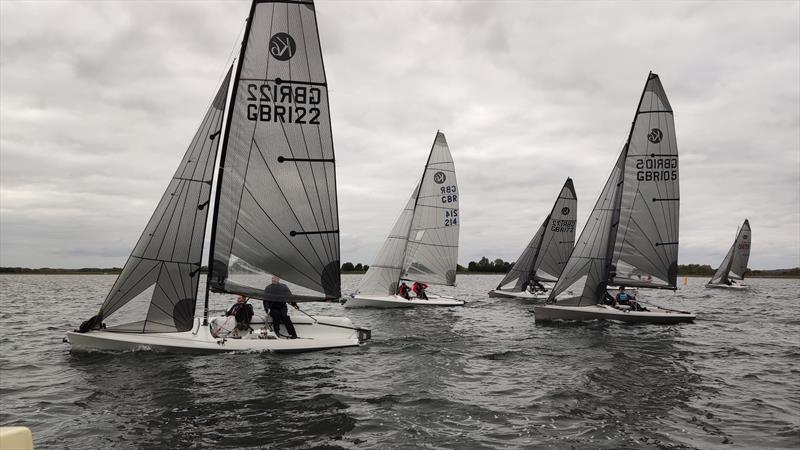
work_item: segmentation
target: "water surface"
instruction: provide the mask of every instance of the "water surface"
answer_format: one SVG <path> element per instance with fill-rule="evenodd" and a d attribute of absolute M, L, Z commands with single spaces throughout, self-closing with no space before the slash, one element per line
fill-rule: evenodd
<path fill-rule="evenodd" d="M 671 326 L 606 323 L 536 325 L 531 304 L 516 300 L 489 299 L 486 294 L 502 277 L 493 275 L 459 275 L 458 287 L 432 290 L 466 299 L 468 305 L 458 308 L 393 310 L 345 309 L 333 303 L 302 306 L 307 312 L 349 316 L 358 325 L 373 329 L 373 339 L 364 347 L 297 355 L 251 354 L 187 356 L 139 352 L 116 354 L 72 354 L 61 340 L 65 333 L 96 312 L 116 276 L 1 275 L 0 282 L 0 424 L 30 426 L 38 448 L 184 448 L 195 447 L 358 448 L 417 447 L 442 448 L 765 448 L 798 448 L 800 444 L 800 280 L 752 279 L 749 293 L 703 289 L 704 279 L 691 279 L 676 292 L 648 290 L 646 301 L 698 313 L 697 323 Z M 344 290 L 349 292 L 357 285 L 360 275 L 343 276 Z M 212 307 L 224 310 L 232 299 L 214 295 Z"/>

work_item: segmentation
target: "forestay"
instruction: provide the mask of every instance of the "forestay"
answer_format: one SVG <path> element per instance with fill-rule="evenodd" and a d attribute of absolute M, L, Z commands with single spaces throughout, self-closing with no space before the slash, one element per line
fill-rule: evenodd
<path fill-rule="evenodd" d="M 438 131 L 418 188 L 417 197 L 408 237 L 408 241 L 403 264 L 403 278 L 432 284 L 455 285 L 458 251 L 459 227 L 459 195 L 454 164 L 444 134 Z"/>
<path fill-rule="evenodd" d="M 678 176 L 678 157 L 672 110 L 657 75 L 650 73 L 642 94 L 628 139 L 562 275 L 551 293 L 549 300 L 568 305 L 583 305 L 602 302 L 608 284 L 643 287 L 676 289 L 677 272 L 679 195 Z"/>
<path fill-rule="evenodd" d="M 575 235 L 577 201 L 572 180 L 568 177 L 551 211 L 537 231 L 533 238 L 515 263 L 509 272 L 499 284 L 497 290 L 514 283 L 509 290 L 515 292 L 522 291 L 529 281 L 555 282 L 560 275 L 568 259 L 574 245 Z"/>
<path fill-rule="evenodd" d="M 111 330 L 142 333 L 186 331 L 192 327 L 195 310 L 204 236 L 214 168 L 226 100 L 231 74 L 229 70 L 169 185 L 125 265 L 104 302 L 98 315 L 109 322 Z"/>
<path fill-rule="evenodd" d="M 738 232 L 734 242 L 722 263 L 715 273 L 710 282 L 712 284 L 719 284 L 724 283 L 729 279 L 736 279 L 740 280 L 744 279 L 744 274 L 747 268 L 749 257 L 752 236 L 749 221 L 745 220 Z"/>
<path fill-rule="evenodd" d="M 321 300 L 340 297 L 339 240 L 335 170 L 327 88 L 313 2 L 304 1 L 255 1 L 252 8 L 232 93 L 230 120 L 227 126 L 221 155 L 217 209 L 212 230 L 213 258 L 209 280 L 212 290 L 278 301 L 302 301 Z M 269 299 L 264 290 L 273 274 L 288 281 L 294 295 Z"/>

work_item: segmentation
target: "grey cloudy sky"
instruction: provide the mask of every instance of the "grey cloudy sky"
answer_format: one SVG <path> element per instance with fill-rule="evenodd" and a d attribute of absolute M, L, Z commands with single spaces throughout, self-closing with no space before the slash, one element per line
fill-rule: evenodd
<path fill-rule="evenodd" d="M 681 263 L 719 264 L 744 218 L 750 218 L 754 238 L 750 266 L 758 269 L 800 266 L 800 2 L 318 2 L 317 13 L 329 84 L 337 162 L 343 261 L 370 263 L 420 175 L 437 128 L 445 132 L 455 160 L 461 191 L 461 264 L 485 256 L 514 260 L 549 210 L 566 176 L 573 177 L 579 201 L 579 227 L 585 221 L 627 135 L 648 70 L 659 74 L 674 109 L 681 165 Z M 249 9 L 248 1 L 52 2 L 0 2 L 0 265 L 38 267 L 121 266 L 142 230 L 188 144 L 230 60 Z"/>

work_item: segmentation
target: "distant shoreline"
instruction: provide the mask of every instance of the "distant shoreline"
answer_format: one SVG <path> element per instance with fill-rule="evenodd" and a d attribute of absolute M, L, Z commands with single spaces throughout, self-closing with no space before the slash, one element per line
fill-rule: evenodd
<path fill-rule="evenodd" d="M 99 269 L 94 268 L 82 269 L 58 269 L 44 268 L 40 269 L 20 268 L 12 268 L 0 267 L 0 275 L 119 275 L 123 269 L 119 268 Z M 792 279 L 800 279 L 800 269 L 797 268 L 793 269 L 780 269 L 764 271 L 757 270 L 747 274 L 745 278 L 769 278 Z M 503 275 L 506 273 L 498 272 L 466 272 L 458 272 L 459 275 Z M 705 278 L 711 277 L 714 273 L 704 274 L 680 274 L 679 272 L 678 277 Z M 363 275 L 367 271 L 342 271 L 341 274 L 346 275 Z M 201 273 L 206 273 L 206 270 L 202 270 Z"/>

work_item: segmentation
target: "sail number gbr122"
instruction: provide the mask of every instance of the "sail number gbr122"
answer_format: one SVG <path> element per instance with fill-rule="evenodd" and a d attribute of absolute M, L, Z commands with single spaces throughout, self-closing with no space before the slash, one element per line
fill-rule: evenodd
<path fill-rule="evenodd" d="M 320 88 L 312 86 L 293 85 L 287 84 L 277 85 L 269 83 L 256 84 L 250 83 L 247 87 L 247 118 L 252 121 L 304 124 L 319 124 L 320 111 L 319 107 L 322 96 Z"/>

